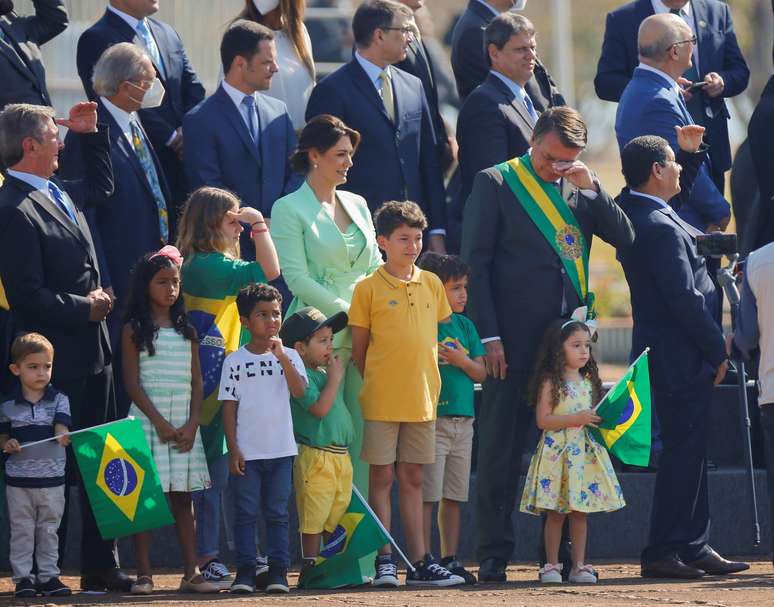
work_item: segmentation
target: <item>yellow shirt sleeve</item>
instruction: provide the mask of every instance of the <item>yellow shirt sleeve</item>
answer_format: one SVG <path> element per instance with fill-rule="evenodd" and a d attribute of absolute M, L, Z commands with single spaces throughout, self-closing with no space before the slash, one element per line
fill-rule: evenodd
<path fill-rule="evenodd" d="M 349 325 L 370 329 L 371 325 L 371 315 L 372 291 L 369 280 L 365 279 L 356 284 L 353 294 L 352 300 L 349 311 Z"/>

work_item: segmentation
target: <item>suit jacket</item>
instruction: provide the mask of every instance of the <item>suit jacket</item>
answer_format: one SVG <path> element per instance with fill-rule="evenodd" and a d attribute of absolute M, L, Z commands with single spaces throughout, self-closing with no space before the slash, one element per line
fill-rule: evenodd
<path fill-rule="evenodd" d="M 355 283 L 375 270 L 382 262 L 369 209 L 364 199 L 358 195 L 341 190 L 337 191 L 337 199 L 359 230 L 365 237 L 366 245 L 354 262 L 350 261 L 345 242 L 339 229 L 330 216 L 322 207 L 308 183 L 304 182 L 296 191 L 283 197 L 277 201 L 273 210 L 271 226 L 271 235 L 277 249 L 284 278 L 294 298 L 287 315 L 304 306 L 315 306 L 328 317 L 339 312 L 348 312 Z M 348 329 L 333 336 L 335 348 L 351 347 L 351 335 Z"/>
<path fill-rule="evenodd" d="M 471 191 L 475 175 L 480 171 L 512 158 L 523 155 L 529 148 L 534 126 L 534 122 L 521 100 L 517 99 L 505 83 L 497 76 L 491 73 L 465 100 L 458 116 L 457 129 L 457 137 L 459 145 L 459 162 L 462 181 L 461 193 L 462 201 L 466 200 Z"/>
<path fill-rule="evenodd" d="M 715 315 L 718 293 L 707 271 L 705 259 L 696 252 L 695 237 L 699 232 L 679 218 L 672 209 L 647 198 L 624 191 L 619 199 L 621 207 L 630 219 L 635 232 L 635 240 L 630 248 L 618 252 L 631 293 L 633 320 L 632 353 L 638 353 L 650 346 L 651 374 L 657 391 L 670 391 L 688 386 L 698 381 L 710 381 L 716 369 L 726 357 L 723 336 Z"/>
<path fill-rule="evenodd" d="M 677 155 L 679 148 L 674 127 L 694 123 L 685 105 L 671 87 L 670 82 L 660 74 L 638 67 L 622 96 L 617 110 L 615 128 L 620 151 L 631 140 L 640 135 L 657 135 L 666 139 Z M 703 231 L 708 224 L 715 223 L 730 214 L 730 206 L 716 187 L 710 176 L 709 163 L 705 162 L 700 168 L 688 203 L 681 206 L 678 210 L 680 217 L 692 225 Z"/>
<path fill-rule="evenodd" d="M 703 109 L 702 121 L 695 119 L 706 127 L 705 138 L 709 145 L 712 164 L 716 171 L 725 171 L 731 167 L 731 155 L 727 125 L 729 114 L 723 98 L 736 96 L 745 90 L 749 81 L 749 71 L 738 45 L 729 6 L 717 0 L 691 0 L 692 16 L 698 25 L 697 33 L 700 79 L 710 72 L 716 72 L 724 79 L 725 87 L 721 97 L 711 98 L 699 92 Z M 654 13 L 651 0 L 635 0 L 607 14 L 603 45 L 594 82 L 596 93 L 602 100 L 619 101 L 639 62 L 637 44 L 638 29 L 641 22 Z M 708 116 L 707 109 L 713 114 L 712 119 Z"/>
<path fill-rule="evenodd" d="M 6 40 L 0 39 L 0 79 L 4 85 L 0 88 L 0 109 L 10 103 L 27 103 L 51 106 L 51 101 L 46 85 L 45 71 L 39 46 L 47 42 L 67 28 L 68 17 L 63 0 L 34 0 L 35 16 L 18 16 L 14 13 L 0 17 L 0 28 Z"/>
<path fill-rule="evenodd" d="M 88 205 L 104 203 L 113 191 L 113 185 L 107 133 L 102 130 L 98 133 L 85 135 L 83 148 L 85 172 L 80 180 L 65 181 L 53 179 L 65 190 L 76 205 L 77 226 L 73 223 L 57 204 L 22 181 L 8 176 L 0 189 L 0 274 L 11 308 L 11 333 L 34 331 L 43 334 L 52 342 L 55 352 L 54 381 L 72 379 L 100 373 L 111 361 L 111 353 L 106 324 L 89 321 L 90 307 L 87 294 L 101 286 L 99 267 L 90 229 L 82 211 Z"/>
<path fill-rule="evenodd" d="M 391 69 L 395 104 L 396 125 L 389 119 L 380 96 L 370 79 L 355 57 L 351 61 L 327 76 L 315 87 L 309 101 L 306 114 L 307 120 L 324 113 L 335 115 L 361 133 L 361 141 L 346 183 L 341 187 L 364 197 L 372 211 L 388 200 L 413 200 L 423 208 L 432 229 L 446 229 L 444 186 L 436 148 L 436 141 L 429 109 L 419 79 L 399 69 Z"/>
<path fill-rule="evenodd" d="M 158 215 L 158 208 L 148 180 L 134 150 L 107 109 L 98 100 L 98 120 L 109 126 L 109 149 L 113 170 L 115 187 L 112 194 L 98 205 L 93 205 L 87 212 L 103 277 L 103 285 L 112 287 L 118 300 L 117 312 L 126 303 L 130 281 L 130 270 L 138 259 L 147 252 L 158 250 L 162 245 Z M 69 177 L 80 174 L 87 169 L 83 164 L 84 155 L 82 150 L 85 142 L 83 136 L 68 131 L 62 156 L 60 173 Z M 159 161 L 151 147 L 150 151 L 156 168 L 165 199 L 169 200 L 169 193 Z"/>
<path fill-rule="evenodd" d="M 458 94 L 462 102 L 480 84 L 485 80 L 490 69 L 489 61 L 484 46 L 484 30 L 496 15 L 476 0 L 469 0 L 468 6 L 456 23 L 452 35 L 451 63 L 457 85 Z M 539 113 L 550 106 L 567 104 L 542 64 L 538 59 L 533 76 L 524 86 Z"/>
<path fill-rule="evenodd" d="M 465 209 L 462 239 L 462 256 L 470 266 L 468 312 L 483 339 L 499 336 L 503 343 L 509 369 L 529 372 L 533 369 L 535 353 L 547 327 L 553 320 L 570 314 L 581 302 L 557 255 L 516 198 L 498 170 L 490 168 L 476 174 L 472 192 Z M 592 200 L 575 189 L 565 196 L 587 242 L 591 245 L 594 234 L 617 248 L 629 245 L 633 239 L 631 225 L 613 199 L 603 190 Z"/>
<path fill-rule="evenodd" d="M 757 224 L 750 249 L 754 250 L 774 241 L 774 142 L 771 135 L 774 129 L 774 75 L 769 80 L 753 113 L 748 126 L 748 139 L 759 190 L 759 211 Z"/>

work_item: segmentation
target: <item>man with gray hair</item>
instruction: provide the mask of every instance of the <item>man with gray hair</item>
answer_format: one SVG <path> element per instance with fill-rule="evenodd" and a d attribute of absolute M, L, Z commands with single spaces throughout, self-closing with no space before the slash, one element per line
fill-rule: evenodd
<path fill-rule="evenodd" d="M 56 120 L 53 108 L 24 104 L 10 104 L 0 114 L 0 159 L 7 168 L 0 194 L 0 275 L 10 304 L 12 333 L 35 332 L 46 335 L 57 353 L 51 383 L 69 397 L 73 431 L 116 419 L 110 347 L 105 320 L 112 308 L 112 299 L 103 289 L 92 235 L 83 213 L 85 206 L 105 204 L 113 190 L 107 131 L 97 128 L 96 103 L 80 103 L 72 107 L 68 120 Z M 81 589 L 128 591 L 132 581 L 118 567 L 114 541 L 102 541 L 82 484 L 79 480 L 82 527 L 81 550 Z M 82 147 L 84 172 L 77 179 L 68 181 L 55 177 L 61 146 L 57 124 L 67 127 L 83 139 Z M 60 527 L 60 555 L 63 551 L 66 538 L 66 518 Z"/>
<path fill-rule="evenodd" d="M 630 141 L 639 135 L 658 135 L 667 140 L 676 154 L 679 149 L 674 128 L 695 123 L 686 105 L 678 80 L 692 64 L 692 54 L 696 41 L 696 37 L 686 22 L 676 15 L 667 13 L 650 16 L 641 23 L 638 36 L 638 44 L 640 63 L 623 93 L 617 111 L 615 128 L 620 151 Z M 730 219 L 730 206 L 711 178 L 711 169 L 708 157 L 700 168 L 690 198 L 677 211 L 681 218 L 699 230 L 707 232 L 725 229 Z"/>
<path fill-rule="evenodd" d="M 116 367 L 120 368 L 120 335 L 124 306 L 128 295 L 130 270 L 136 260 L 149 251 L 155 251 L 169 241 L 169 219 L 168 204 L 170 197 L 165 177 L 153 147 L 137 116 L 137 110 L 142 107 L 156 107 L 163 97 L 163 88 L 146 51 L 132 43 L 119 43 L 105 51 L 95 66 L 92 82 L 97 98 L 99 121 L 108 125 L 110 156 L 115 177 L 115 190 L 105 203 L 90 210 L 88 216 L 95 238 L 95 244 L 105 287 L 111 289 L 116 298 L 116 311 L 107 322 L 115 355 Z M 62 163 L 62 174 L 71 178 L 84 172 L 82 148 L 86 141 L 80 133 L 68 133 Z M 119 413 L 125 414 L 128 409 L 129 400 L 123 388 L 122 378 L 119 373 L 116 377 L 116 393 Z"/>
<path fill-rule="evenodd" d="M 457 121 L 457 136 L 460 149 L 459 162 L 462 181 L 461 194 L 463 204 L 470 192 L 476 173 L 506 160 L 524 154 L 530 146 L 533 128 L 538 117 L 552 102 L 547 106 L 542 95 L 533 99 L 525 88 L 526 83 L 533 77 L 537 60 L 537 49 L 534 25 L 523 15 L 506 12 L 494 18 L 485 29 L 484 38 L 490 69 L 487 77 L 464 101 Z"/>

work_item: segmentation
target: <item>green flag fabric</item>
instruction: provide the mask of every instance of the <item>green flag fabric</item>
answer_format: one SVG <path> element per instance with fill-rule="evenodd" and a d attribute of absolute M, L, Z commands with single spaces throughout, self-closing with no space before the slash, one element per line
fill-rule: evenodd
<path fill-rule="evenodd" d="M 72 445 L 88 497 L 102 538 L 108 539 L 130 535 L 174 523 L 160 482 L 155 464 L 140 421 L 133 418 L 127 418 L 72 434 Z"/>
<path fill-rule="evenodd" d="M 329 589 L 363 584 L 364 580 L 359 563 L 359 559 L 374 552 L 379 548 L 388 543 L 389 539 L 382 527 L 357 492 L 353 491 L 350 505 L 326 544 L 315 561 L 315 566 L 305 571 L 303 576 L 299 581 L 299 588 Z"/>
<path fill-rule="evenodd" d="M 596 407 L 596 414 L 603 419 L 597 428 L 591 428 L 594 437 L 624 464 L 648 467 L 650 459 L 651 437 L 651 395 L 648 362 L 648 350 L 645 350 L 628 369 L 626 373 L 611 389 Z"/>

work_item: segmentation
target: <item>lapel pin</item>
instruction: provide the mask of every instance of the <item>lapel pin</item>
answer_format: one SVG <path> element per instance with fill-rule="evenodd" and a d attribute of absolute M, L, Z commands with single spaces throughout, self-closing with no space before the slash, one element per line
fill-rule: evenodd
<path fill-rule="evenodd" d="M 706 21 L 702 20 L 700 20 L 699 23 L 699 27 L 702 28 L 706 28 L 707 26 L 707 25 Z"/>

